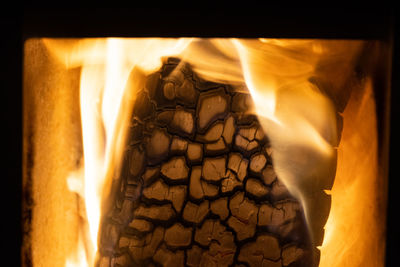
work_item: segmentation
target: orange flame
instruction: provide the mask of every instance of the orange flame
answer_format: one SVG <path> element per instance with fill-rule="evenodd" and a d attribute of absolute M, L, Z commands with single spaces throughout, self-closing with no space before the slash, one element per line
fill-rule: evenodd
<path fill-rule="evenodd" d="M 336 178 L 332 191 L 332 206 L 329 218 L 325 227 L 326 231 L 324 241 L 321 247 L 321 267 L 350 266 L 358 266 L 371 267 L 382 266 L 384 261 L 383 257 L 385 248 L 384 234 L 382 230 L 383 218 L 383 211 L 378 210 L 377 204 L 380 200 L 376 199 L 380 194 L 376 185 L 378 176 L 377 155 L 378 146 L 377 139 L 377 124 L 375 110 L 375 103 L 371 79 L 366 80 L 362 93 L 354 93 L 344 112 L 344 124 L 341 142 L 338 151 L 338 165 Z"/>
<path fill-rule="evenodd" d="M 317 185 L 329 178 L 335 165 L 335 156 L 333 146 L 337 143 L 336 120 L 333 106 L 329 99 L 325 96 L 312 84 L 308 80 L 313 73 L 319 55 L 312 49 L 315 42 L 309 40 L 292 42 L 286 41 L 265 40 L 257 40 L 235 41 L 241 60 L 246 83 L 253 97 L 256 113 L 259 117 L 261 123 L 271 142 L 273 152 L 274 167 L 278 176 L 294 196 L 300 200 L 303 206 L 313 242 L 317 243 L 318 228 L 317 221 L 320 216 L 315 197 L 314 190 L 323 190 Z M 293 56 L 294 51 L 298 51 L 299 55 Z"/>
<path fill-rule="evenodd" d="M 337 43 L 332 44 L 327 41 L 306 40 L 236 39 L 209 39 L 183 38 L 177 39 L 147 38 L 126 39 L 108 38 L 102 39 L 64 40 L 48 39 L 44 40 L 48 48 L 67 68 L 81 67 L 80 98 L 84 153 L 84 173 L 80 176 L 71 176 L 68 182 L 70 189 L 80 193 L 85 201 L 86 213 L 90 233 L 86 239 L 82 235 L 75 255 L 71 256 L 64 266 L 94 266 L 97 247 L 97 239 L 102 209 L 102 198 L 108 194 L 109 186 L 113 178 L 118 176 L 125 137 L 133 101 L 134 91 L 139 89 L 139 83 L 128 90 L 126 84 L 131 71 L 135 68 L 146 74 L 155 70 L 161 66 L 161 57 L 175 55 L 190 63 L 201 76 L 212 81 L 231 83 L 239 89 L 242 84 L 246 84 L 254 100 L 254 110 L 271 141 L 274 165 L 278 175 L 292 194 L 300 200 L 305 208 L 306 218 L 312 234 L 315 220 L 320 214 L 315 214 L 314 207 L 319 204 L 313 198 L 313 190 L 326 182 L 323 177 L 328 177 L 335 171 L 336 161 L 335 146 L 337 146 L 336 116 L 333 104 L 320 90 L 309 81 L 322 57 L 328 57 Z M 343 176 L 332 191 L 333 199 L 332 212 L 326 227 L 326 236 L 322 249 L 321 266 L 332 266 L 333 257 L 337 257 L 339 247 L 333 248 L 333 243 L 340 243 L 337 239 L 340 225 L 345 216 L 343 211 L 338 211 L 340 205 L 350 198 L 336 196 L 336 191 L 343 192 L 350 176 Z M 345 221 L 348 225 L 355 222 L 360 217 L 354 216 Z M 348 143 L 344 135 L 342 147 Z M 343 171 L 338 169 L 338 179 Z M 347 253 L 342 262 L 349 258 Z M 342 152 L 339 147 L 339 161 Z M 343 46 L 355 44 L 347 42 Z"/>
<path fill-rule="evenodd" d="M 125 92 L 126 84 L 132 69 L 136 66 L 147 72 L 153 71 L 161 66 L 161 56 L 178 54 L 189 43 L 191 39 L 146 39 L 126 40 L 115 38 L 106 39 L 86 39 L 75 42 L 64 42 L 63 40 L 45 39 L 46 45 L 65 66 L 70 68 L 79 66 L 82 68 L 80 86 L 80 101 L 84 158 L 84 172 L 83 177 L 72 175 L 68 181 L 69 187 L 81 195 L 85 201 L 86 213 L 89 229 L 89 239 L 85 242 L 86 258 L 82 256 L 82 243 L 80 238 L 76 256 L 72 255 L 70 259 L 66 262 L 66 266 L 94 266 L 97 249 L 98 236 L 102 207 L 102 197 L 107 194 L 112 178 L 118 176 L 119 164 L 121 160 L 126 132 L 132 107 L 134 92 L 130 91 Z M 141 88 L 128 88 L 134 91 Z"/>

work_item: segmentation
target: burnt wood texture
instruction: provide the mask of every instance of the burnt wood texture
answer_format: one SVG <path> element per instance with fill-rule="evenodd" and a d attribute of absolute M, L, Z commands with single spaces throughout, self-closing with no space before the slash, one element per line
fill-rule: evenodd
<path fill-rule="evenodd" d="M 188 266 L 268 266 L 272 267 L 291 266 L 308 266 L 319 265 L 313 260 L 317 250 L 311 247 L 302 207 L 276 176 L 271 157 L 272 152 L 267 136 L 261 128 L 257 117 L 248 113 L 252 102 L 250 94 L 245 92 L 236 92 L 229 84 L 219 84 L 206 81 L 197 76 L 187 64 L 175 58 L 167 58 L 160 70 L 148 76 L 145 87 L 137 93 L 118 192 L 113 200 L 113 207 L 102 221 L 98 265 L 102 267 L 117 266 L 169 266 L 173 267 Z"/>

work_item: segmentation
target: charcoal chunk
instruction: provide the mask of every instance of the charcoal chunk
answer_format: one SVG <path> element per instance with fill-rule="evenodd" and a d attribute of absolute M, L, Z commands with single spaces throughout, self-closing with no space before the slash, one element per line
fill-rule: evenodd
<path fill-rule="evenodd" d="M 298 203 L 294 201 L 285 201 L 272 206 L 268 204 L 264 204 L 260 205 L 258 223 L 261 226 L 279 226 L 284 224 L 296 218 L 297 214 L 300 210 L 300 207 Z"/>
<path fill-rule="evenodd" d="M 201 168 L 200 166 L 196 166 L 192 168 L 192 170 L 190 178 L 190 182 L 189 191 L 191 196 L 196 199 L 200 199 L 203 198 L 204 194 L 201 181 Z"/>
<path fill-rule="evenodd" d="M 295 262 L 300 259 L 303 255 L 304 253 L 303 249 L 299 248 L 294 245 L 291 245 L 284 247 L 282 251 L 282 260 L 283 266 L 288 266 L 294 262 Z"/>
<path fill-rule="evenodd" d="M 239 180 L 237 178 L 235 174 L 229 170 L 228 170 L 227 174 L 227 178 L 223 179 L 221 183 L 221 192 L 224 193 L 228 193 L 233 191 L 237 188 L 238 188 L 242 187 L 243 183 Z"/>
<path fill-rule="evenodd" d="M 145 259 L 152 258 L 157 248 L 162 241 L 164 236 L 164 228 L 160 227 L 158 227 L 154 229 L 154 231 L 147 234 L 145 238 L 141 239 L 136 238 L 138 237 L 132 238 L 130 239 L 129 250 L 132 257 L 136 262 L 140 262 Z"/>
<path fill-rule="evenodd" d="M 158 176 L 160 171 L 160 167 L 158 166 L 154 167 L 147 167 L 145 171 L 142 176 L 142 179 L 145 186 L 147 186 L 151 184 Z"/>
<path fill-rule="evenodd" d="M 226 116 L 229 106 L 228 107 L 229 99 L 229 95 L 226 95 L 222 88 L 217 90 L 206 93 L 200 95 L 197 109 L 198 119 L 198 127 L 200 132 L 204 132 L 216 119 L 223 118 Z"/>
<path fill-rule="evenodd" d="M 272 215 L 274 211 L 274 207 L 268 204 L 262 204 L 259 209 L 258 220 L 258 225 L 263 226 L 268 226 L 271 224 L 272 220 Z"/>
<path fill-rule="evenodd" d="M 281 262 L 279 261 L 280 257 L 281 251 L 278 240 L 274 237 L 269 235 L 259 235 L 255 242 L 250 242 L 244 245 L 241 249 L 238 258 L 240 261 L 248 263 L 251 266 L 281 266 Z"/>
<path fill-rule="evenodd" d="M 201 199 L 204 197 L 215 197 L 218 193 L 218 187 L 201 180 L 201 167 L 199 166 L 194 166 L 192 169 L 192 174 L 191 172 L 189 191 L 191 196 L 196 199 Z"/>
<path fill-rule="evenodd" d="M 170 150 L 171 154 L 178 155 L 183 155 L 186 151 L 188 146 L 188 142 L 184 139 L 177 136 L 174 136 L 172 140 Z"/>
<path fill-rule="evenodd" d="M 186 164 L 184 157 L 175 157 L 163 164 L 162 163 L 161 169 L 161 173 L 166 177 L 169 179 L 174 181 L 185 180 L 188 178 L 189 169 Z"/>
<path fill-rule="evenodd" d="M 256 132 L 255 135 L 255 139 L 259 141 L 263 141 L 265 137 L 265 134 L 261 126 L 259 127 L 258 127 Z"/>
<path fill-rule="evenodd" d="M 200 264 L 202 257 L 204 251 L 198 246 L 196 245 L 194 245 L 191 249 L 187 250 L 187 259 L 186 264 L 191 267 L 196 267 L 200 266 Z"/>
<path fill-rule="evenodd" d="M 133 264 L 131 257 L 126 253 L 124 254 L 123 254 L 113 258 L 111 261 L 111 266 L 129 266 Z"/>
<path fill-rule="evenodd" d="M 232 227 L 236 232 L 238 240 L 246 239 L 254 236 L 257 222 L 258 212 L 258 208 L 256 204 L 252 201 L 246 198 L 242 192 L 237 192 L 231 199 L 229 204 L 229 208 L 231 212 L 232 216 L 228 220 L 228 225 Z"/>
<path fill-rule="evenodd" d="M 182 247 L 189 246 L 191 242 L 192 234 L 192 229 L 183 227 L 181 224 L 177 223 L 170 227 L 170 228 L 166 229 L 164 239 L 167 245 L 173 247 Z"/>
<path fill-rule="evenodd" d="M 225 157 L 220 157 L 218 158 L 206 158 L 204 159 L 204 163 L 202 169 L 202 176 L 205 180 L 210 181 L 218 181 L 224 178 L 226 174 L 226 161 Z"/>
<path fill-rule="evenodd" d="M 204 181 L 201 181 L 201 186 L 205 197 L 210 197 L 212 198 L 217 196 L 218 194 L 218 186 L 211 184 L 208 183 Z"/>
<path fill-rule="evenodd" d="M 224 220 L 229 216 L 228 203 L 228 198 L 226 197 L 224 198 L 220 198 L 212 202 L 210 207 L 212 212 L 217 215 L 222 219 L 220 220 Z"/>
<path fill-rule="evenodd" d="M 131 222 L 129 223 L 129 227 L 130 227 L 140 232 L 146 233 L 151 231 L 153 227 L 152 223 L 149 222 L 145 220 L 141 219 L 136 219 L 136 218 Z"/>
<path fill-rule="evenodd" d="M 235 146 L 241 151 L 249 153 L 255 150 L 259 145 L 257 141 L 256 140 L 250 141 L 239 134 L 235 136 Z"/>
<path fill-rule="evenodd" d="M 184 267 L 184 252 L 180 250 L 176 251 L 175 253 L 165 248 L 159 248 L 155 254 L 154 257 L 154 261 L 158 263 L 164 267 Z"/>
<path fill-rule="evenodd" d="M 237 93 L 233 96 L 232 101 L 232 111 L 235 112 L 240 112 L 244 113 L 249 111 L 253 105 L 253 102 L 249 93 Z"/>
<path fill-rule="evenodd" d="M 225 226 L 220 223 L 219 221 L 215 220 L 207 219 L 200 228 L 196 228 L 196 231 L 194 237 L 195 241 L 201 245 L 206 246 L 210 244 L 215 241 L 216 241 L 222 246 L 232 251 L 235 251 L 234 237 L 232 232 L 228 231 Z"/>
<path fill-rule="evenodd" d="M 162 201 L 166 200 L 171 201 L 174 208 L 179 212 L 181 209 L 186 196 L 186 186 L 168 186 L 161 180 L 159 180 L 143 190 L 143 196 L 148 199 Z"/>
<path fill-rule="evenodd" d="M 175 87 L 174 83 L 170 82 L 168 82 L 164 84 L 163 89 L 164 97 L 169 100 L 171 100 L 175 99 Z"/>
<path fill-rule="evenodd" d="M 265 185 L 271 185 L 276 179 L 276 174 L 272 166 L 271 165 L 267 165 L 262 172 L 262 176 L 261 177 Z"/>
<path fill-rule="evenodd" d="M 187 152 L 187 156 L 188 160 L 192 163 L 199 163 L 202 161 L 203 153 L 203 145 L 201 144 L 195 143 L 192 143 L 188 144 Z"/>
<path fill-rule="evenodd" d="M 199 205 L 195 204 L 191 202 L 187 202 L 187 203 L 183 211 L 183 219 L 188 222 L 197 223 L 197 224 L 201 222 L 202 222 L 205 217 L 209 212 L 209 203 L 206 199 L 206 201 L 204 201 Z"/>
<path fill-rule="evenodd" d="M 237 153 L 230 153 L 229 158 L 228 164 L 228 168 L 236 173 L 240 181 L 243 181 L 246 176 L 247 176 L 247 172 L 248 160 L 243 158 L 241 154 Z"/>
<path fill-rule="evenodd" d="M 155 110 L 155 106 L 154 105 L 150 100 L 149 96 L 146 91 L 143 90 L 138 93 L 137 99 L 133 108 L 133 116 L 138 118 L 142 121 L 150 117 L 154 114 Z"/>
<path fill-rule="evenodd" d="M 233 116 L 230 116 L 226 119 L 222 135 L 225 141 L 228 145 L 232 143 L 233 136 L 235 131 L 235 127 L 234 118 Z"/>
<path fill-rule="evenodd" d="M 140 148 L 136 146 L 136 147 L 132 149 L 131 153 L 130 162 L 130 173 L 134 176 L 135 176 L 139 175 L 142 171 L 144 167 L 145 161 L 145 157 L 144 152 L 139 149 Z"/>
<path fill-rule="evenodd" d="M 146 147 L 147 155 L 152 162 L 153 163 L 157 163 L 161 161 L 168 155 L 171 137 L 168 134 L 165 129 L 157 129 L 155 130 L 154 130 L 148 143 Z"/>
<path fill-rule="evenodd" d="M 203 266 L 228 266 L 232 264 L 234 259 L 234 255 L 236 250 L 236 246 L 234 244 L 234 240 L 233 235 L 228 232 L 224 232 L 224 234 L 217 240 L 212 242 L 208 251 L 204 253 L 202 258 L 202 262 L 201 262 Z"/>
<path fill-rule="evenodd" d="M 247 192 L 254 196 L 258 198 L 262 198 L 266 196 L 269 192 L 269 189 L 262 184 L 262 182 L 257 179 L 252 178 L 247 180 L 245 188 Z"/>
<path fill-rule="evenodd" d="M 213 143 L 209 143 L 205 144 L 205 153 L 207 156 L 211 156 L 223 154 L 228 151 L 228 148 L 222 138 L 219 139 L 219 140 Z"/>
<path fill-rule="evenodd" d="M 284 199 L 290 196 L 290 194 L 288 191 L 288 190 L 284 184 L 279 180 L 274 180 L 276 181 L 272 184 L 271 193 L 271 198 L 272 198 L 276 201 Z"/>
<path fill-rule="evenodd" d="M 250 162 L 250 166 L 249 164 L 250 171 L 254 172 L 252 173 L 260 174 L 267 162 L 267 157 L 266 159 L 265 155 L 260 153 L 261 154 L 255 154 L 251 157 Z"/>
<path fill-rule="evenodd" d="M 135 200 L 139 198 L 140 196 L 140 192 L 141 188 L 140 184 L 128 185 L 130 184 L 127 184 L 125 190 L 125 197 L 128 199 Z"/>
<path fill-rule="evenodd" d="M 191 107 L 195 107 L 196 102 L 198 97 L 198 92 L 196 91 L 192 82 L 186 79 L 185 79 L 181 85 L 177 87 L 176 88 L 176 95 L 181 104 L 187 105 L 187 106 Z"/>
<path fill-rule="evenodd" d="M 215 142 L 219 140 L 223 132 L 224 128 L 224 124 L 220 122 L 221 123 L 217 123 L 209 128 L 209 130 L 203 135 L 197 135 L 196 139 L 202 142 L 211 143 Z"/>
<path fill-rule="evenodd" d="M 193 133 L 194 127 L 194 123 L 193 114 L 183 109 L 179 109 L 174 113 L 173 118 L 171 123 L 171 127 L 177 131 L 178 133 L 181 132 L 186 135 L 190 135 Z"/>
<path fill-rule="evenodd" d="M 163 127 L 168 126 L 170 125 L 174 117 L 175 112 L 170 110 L 166 110 L 168 111 L 163 111 L 157 114 L 157 120 Z"/>
<path fill-rule="evenodd" d="M 242 128 L 239 131 L 239 135 L 240 135 L 249 141 L 253 141 L 255 138 L 256 133 L 257 131 L 257 127 L 253 125 L 254 126 Z"/>
<path fill-rule="evenodd" d="M 195 241 L 201 245 L 206 246 L 208 246 L 210 243 L 211 242 L 214 225 L 215 223 L 216 225 L 217 221 L 211 220 L 206 220 L 200 228 L 196 228 L 195 236 L 194 237 Z"/>
<path fill-rule="evenodd" d="M 175 213 L 170 204 L 160 205 L 154 205 L 147 207 L 146 207 L 142 205 L 137 208 L 134 212 L 134 217 L 141 218 L 149 220 L 158 221 L 167 221 L 174 217 Z"/>

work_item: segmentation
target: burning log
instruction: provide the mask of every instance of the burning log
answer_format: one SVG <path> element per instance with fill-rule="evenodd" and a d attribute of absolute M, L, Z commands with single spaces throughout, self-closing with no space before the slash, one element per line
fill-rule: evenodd
<path fill-rule="evenodd" d="M 27 266 L 276 266 L 378 266 L 383 264 L 385 217 L 385 174 L 379 166 L 378 156 L 385 153 L 378 141 L 379 118 L 374 93 L 380 90 L 372 73 L 376 68 L 376 60 L 357 60 L 358 48 L 368 43 L 363 41 L 242 39 L 128 39 L 102 38 L 98 40 L 62 40 L 40 39 L 27 41 L 24 54 L 24 230 L 23 260 Z M 179 56 L 182 60 L 170 58 L 163 63 L 158 59 L 172 55 Z M 372 50 L 366 45 L 363 57 L 370 58 Z"/>
<path fill-rule="evenodd" d="M 255 115 L 249 113 L 252 103 L 250 93 L 238 92 L 228 84 L 220 84 L 202 80 L 191 69 L 189 65 L 174 58 L 168 58 L 160 70 L 148 76 L 145 88 L 138 92 L 131 123 L 130 136 L 126 145 L 123 170 L 119 178 L 120 189 L 116 195 L 110 212 L 104 216 L 101 230 L 98 262 L 100 266 L 293 266 L 318 266 L 318 251 L 311 244 L 301 205 L 288 191 L 275 174 L 271 156 L 272 150 L 268 139 Z"/>

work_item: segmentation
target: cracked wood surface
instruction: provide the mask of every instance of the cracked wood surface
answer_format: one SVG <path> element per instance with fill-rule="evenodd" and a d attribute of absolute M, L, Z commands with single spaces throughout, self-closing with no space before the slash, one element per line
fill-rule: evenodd
<path fill-rule="evenodd" d="M 130 134 L 124 159 L 124 168 L 120 177 L 121 189 L 114 201 L 114 209 L 105 218 L 102 225 L 99 252 L 100 256 L 99 263 L 101 267 L 120 266 L 274 266 L 310 266 L 312 252 L 301 205 L 291 196 L 275 174 L 271 157 L 272 152 L 267 136 L 260 127 L 257 117 L 248 113 L 253 103 L 248 92 L 236 92 L 230 85 L 213 83 L 202 80 L 191 69 L 189 65 L 174 58 L 168 58 L 158 72 L 149 75 L 145 88 L 138 92 L 131 122 Z"/>

